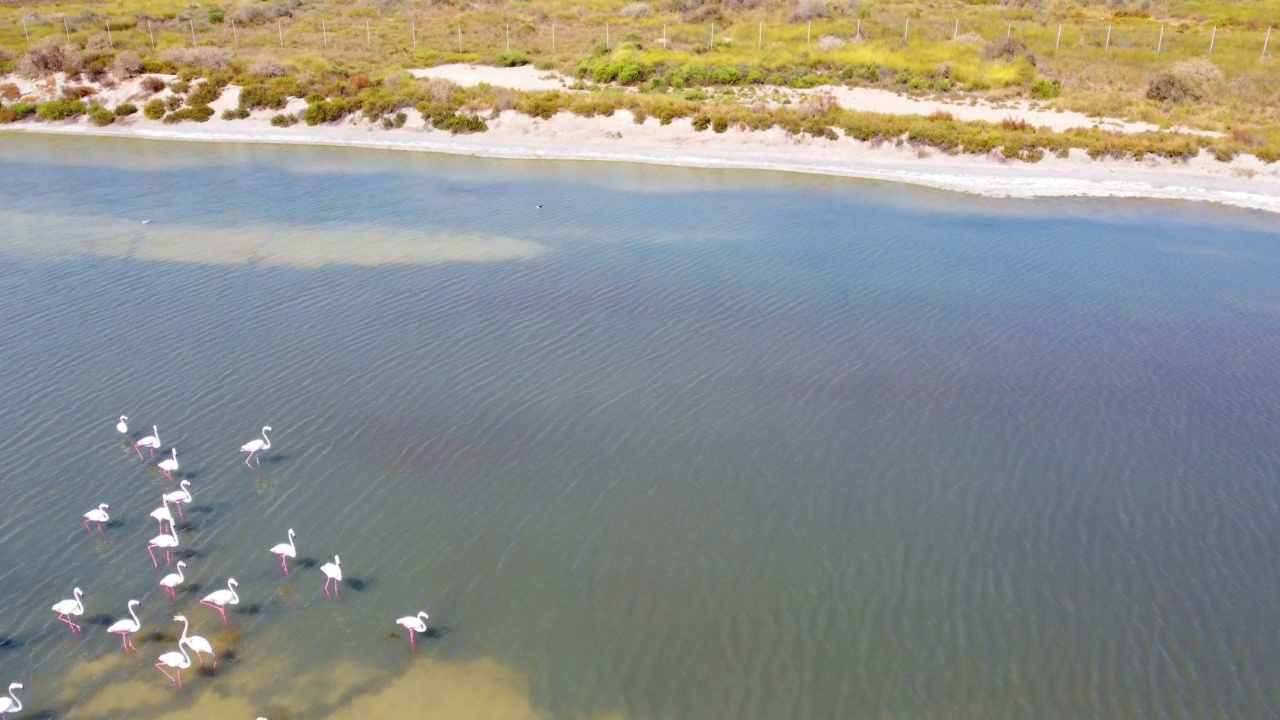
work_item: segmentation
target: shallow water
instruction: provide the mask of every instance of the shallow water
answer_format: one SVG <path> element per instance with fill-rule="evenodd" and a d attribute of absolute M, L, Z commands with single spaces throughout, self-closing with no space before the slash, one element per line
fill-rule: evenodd
<path fill-rule="evenodd" d="M 529 163 L 337 150 L 0 136 L 0 408 L 0 541 L 0 684 L 21 680 L 29 711 L 67 717 L 377 717 L 418 702 L 443 717 L 654 718 L 1277 718 L 1278 598 L 1280 370 L 1280 253 L 1269 217 L 1201 205 L 1094 201 L 1001 201 L 829 178 L 564 163 Z M 112 430 L 117 414 L 175 447 L 196 496 L 180 532 L 193 586 L 175 602 L 162 595 L 145 549 L 159 492 L 173 488 Z M 176 611 L 234 656 L 176 692 L 151 665 L 173 640 L 138 638 L 141 657 L 126 658 L 101 623 L 120 617 L 135 596 L 147 631 L 177 632 Z M 78 585 L 86 591 L 86 633 L 74 637 L 47 609 Z M 217 614 L 195 602 L 234 575 L 243 599 L 225 631 Z M 393 618 L 429 610 L 436 630 L 412 655 Z M 235 450 L 267 423 L 276 429 L 262 469 L 245 467 Z M 325 600 L 318 565 L 340 553 L 347 576 L 339 601 Z M 269 549 L 293 527 L 302 559 L 286 581 Z M 79 514 L 109 501 L 115 523 L 101 536 L 84 534 Z"/>

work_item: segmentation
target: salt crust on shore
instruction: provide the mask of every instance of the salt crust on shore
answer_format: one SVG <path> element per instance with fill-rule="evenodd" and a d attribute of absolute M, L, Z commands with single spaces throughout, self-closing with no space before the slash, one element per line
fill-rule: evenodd
<path fill-rule="evenodd" d="M 0 127 L 3 131 L 213 142 L 300 144 L 430 152 L 502 158 L 613 161 L 694 167 L 790 171 L 898 182 L 999 197 L 1110 197 L 1205 201 L 1280 213 L 1280 164 L 1267 165 L 1250 156 L 1222 163 L 1205 154 L 1184 163 L 1151 157 L 1144 160 L 1090 160 L 1083 151 L 1073 150 L 1068 158 L 1049 157 L 1032 164 L 986 156 L 953 155 L 891 143 L 874 144 L 843 138 L 835 141 L 791 135 L 777 128 L 759 133 L 732 129 L 722 134 L 695 131 L 687 118 L 662 126 L 653 117 L 638 125 L 626 110 L 609 117 L 584 118 L 562 112 L 548 121 L 507 111 L 490 120 L 488 132 L 472 135 L 454 135 L 428 128 L 417 112 L 409 109 L 406 127 L 389 130 L 358 117 L 327 126 L 276 128 L 269 123 L 274 111 L 255 111 L 249 119 L 168 125 L 134 115 L 102 129 L 83 119 L 54 123 L 29 120 Z M 930 112 L 942 108 L 963 119 L 998 120 L 1017 116 L 1056 129 L 1101 124 L 1109 129 L 1138 132 L 1152 128 L 1039 110 L 922 101 L 873 90 L 833 88 L 843 107 L 890 113 Z M 464 84 L 482 83 L 526 89 L 565 87 L 565 80 L 526 67 L 509 69 L 468 66 L 443 66 L 414 74 L 448 78 Z M 119 84 L 103 102 L 137 101 L 137 80 Z M 31 82 L 19 86 L 25 94 L 40 98 L 57 92 L 61 81 L 37 87 Z M 239 89 L 231 86 L 213 106 L 217 113 L 237 105 Z M 298 111 L 305 105 L 294 99 L 287 110 Z"/>

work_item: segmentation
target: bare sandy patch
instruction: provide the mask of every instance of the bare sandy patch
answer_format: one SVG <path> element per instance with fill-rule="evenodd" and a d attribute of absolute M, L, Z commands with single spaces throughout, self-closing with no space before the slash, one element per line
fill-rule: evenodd
<path fill-rule="evenodd" d="M 416 78 L 438 78 L 450 80 L 463 86 L 487 85 L 524 91 L 555 90 L 566 89 L 572 81 L 557 72 L 539 70 L 530 65 L 506 68 L 467 64 L 448 64 L 430 68 L 408 70 Z"/>

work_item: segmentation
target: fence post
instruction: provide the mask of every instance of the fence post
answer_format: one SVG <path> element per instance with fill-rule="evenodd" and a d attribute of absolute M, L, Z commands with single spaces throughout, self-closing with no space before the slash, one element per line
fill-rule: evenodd
<path fill-rule="evenodd" d="M 808 48 L 810 46 L 811 40 L 812 22 L 811 19 L 808 23 L 808 27 L 806 41 L 806 47 Z"/>
<path fill-rule="evenodd" d="M 29 47 L 30 44 L 29 31 L 28 31 L 26 22 L 25 17 L 22 18 L 22 22 L 24 30 L 24 34 L 26 38 L 26 42 Z"/>
<path fill-rule="evenodd" d="M 552 53 L 555 54 L 556 52 L 556 29 L 554 20 L 551 27 L 552 47 Z"/>
<path fill-rule="evenodd" d="M 1213 50 L 1216 39 L 1216 25 L 1213 29 L 1211 36 L 1211 40 L 1208 52 L 1209 55 L 1212 55 Z"/>
<path fill-rule="evenodd" d="M 194 22 L 192 18 L 189 18 L 189 22 L 192 34 L 193 41 L 193 46 L 197 44 L 197 40 L 194 27 Z"/>
<path fill-rule="evenodd" d="M 667 46 L 667 25 L 664 21 L 663 32 L 663 43 L 664 49 L 669 49 Z"/>
<path fill-rule="evenodd" d="M 233 34 L 233 41 L 234 45 L 238 50 L 238 33 L 235 26 L 234 18 L 231 18 L 230 23 Z M 154 39 L 153 41 L 153 50 L 154 48 Z"/>
<path fill-rule="evenodd" d="M 758 41 L 758 49 L 762 49 L 763 29 L 763 22 L 759 22 Z M 1264 53 L 1265 56 L 1265 50 Z"/>
<path fill-rule="evenodd" d="M 322 38 L 323 46 L 327 49 L 327 28 L 325 20 L 322 17 Z"/>
<path fill-rule="evenodd" d="M 1009 38 L 1011 37 L 1011 21 L 1008 25 L 1006 37 Z"/>
<path fill-rule="evenodd" d="M 1266 57 L 1267 48 L 1268 46 L 1272 28 L 1269 27 L 1265 38 L 1261 56 L 1262 58 Z"/>
<path fill-rule="evenodd" d="M 277 21 L 278 27 L 278 34 L 280 46 L 283 48 L 284 46 L 283 40 L 282 21 L 278 17 Z"/>
<path fill-rule="evenodd" d="M 459 50 L 457 51 L 461 54 L 463 52 L 462 27 L 460 22 L 457 29 L 458 33 L 458 44 Z"/>
<path fill-rule="evenodd" d="M 1057 33 L 1057 39 L 1055 43 L 1055 52 L 1057 52 L 1059 48 L 1062 30 L 1062 26 L 1060 23 Z"/>
<path fill-rule="evenodd" d="M 903 42 L 906 43 L 908 39 L 909 27 L 909 16 L 904 23 L 904 31 Z"/>
<path fill-rule="evenodd" d="M 1109 50 L 1109 46 L 1111 35 L 1112 30 L 1112 26 L 1110 24 L 1108 27 L 1108 31 L 1104 48 L 1104 51 Z"/>
<path fill-rule="evenodd" d="M 610 27 L 609 23 L 606 23 L 606 48 L 611 50 L 610 31 Z"/>
<path fill-rule="evenodd" d="M 66 34 L 68 45 L 71 41 L 69 30 L 68 20 L 64 17 L 64 29 Z"/>
<path fill-rule="evenodd" d="M 114 48 L 114 45 L 110 25 L 109 19 L 106 23 L 106 28 L 108 36 L 109 42 L 110 47 Z"/>
<path fill-rule="evenodd" d="M 715 32 L 714 21 L 711 24 L 711 30 L 709 50 L 714 50 L 714 30 Z"/>
<path fill-rule="evenodd" d="M 953 40 L 954 40 L 958 39 L 958 35 L 959 19 L 957 19 L 955 23 L 955 28 L 953 32 Z"/>
<path fill-rule="evenodd" d="M 147 22 L 149 37 L 150 35 L 151 45 L 154 51 L 155 48 L 155 42 L 153 30 L 151 25 L 151 21 L 150 22 L 149 18 Z M 234 20 L 232 20 L 233 30 L 234 33 Z"/>
<path fill-rule="evenodd" d="M 370 20 L 366 19 L 366 49 L 371 49 L 371 33 L 370 28 L 369 21 Z"/>
<path fill-rule="evenodd" d="M 862 38 L 861 33 L 861 17 L 857 21 L 855 36 L 858 40 Z"/>
<path fill-rule="evenodd" d="M 411 30 L 412 44 L 413 50 L 416 54 L 416 20 L 411 19 Z"/>
<path fill-rule="evenodd" d="M 1164 25 L 1162 25 L 1160 31 L 1157 48 L 1157 56 L 1161 53 L 1162 46 L 1162 42 L 1164 30 Z"/>
<path fill-rule="evenodd" d="M 509 21 L 505 25 L 505 42 L 506 52 L 510 52 L 510 42 Z"/>

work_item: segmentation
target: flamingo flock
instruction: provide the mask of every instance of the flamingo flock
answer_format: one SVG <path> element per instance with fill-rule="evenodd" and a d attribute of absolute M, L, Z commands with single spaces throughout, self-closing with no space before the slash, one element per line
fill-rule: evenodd
<path fill-rule="evenodd" d="M 177 507 L 179 518 L 183 518 L 182 506 L 193 501 L 190 480 L 180 478 L 177 490 L 161 493 L 161 506 L 149 512 L 149 517 L 157 521 L 157 535 L 148 541 L 147 550 L 154 568 L 158 568 L 157 549 L 164 549 L 167 567 L 171 565 L 173 553 L 183 542 L 169 507 Z M 219 658 L 208 638 L 189 634 L 190 622 L 184 614 L 177 614 L 171 619 L 183 626 L 176 650 L 161 654 L 154 665 L 177 687 L 183 687 L 182 671 L 190 669 L 194 661 L 188 651 L 195 654 L 202 669 L 205 665 L 205 655 L 210 656 L 216 669 Z M 136 610 L 143 602 L 138 599 L 129 599 L 126 608 L 128 616 L 108 625 L 107 632 L 121 636 L 122 652 L 139 652 L 132 639 L 144 626 Z M 50 609 L 76 635 L 84 630 L 74 619 L 85 615 L 85 593 L 80 587 L 74 587 L 71 598 L 56 602 Z M 210 592 L 199 601 L 201 605 L 217 610 L 225 625 L 229 624 L 225 610 L 240 603 L 239 584 L 235 578 L 228 578 L 226 588 Z M 272 426 L 263 426 L 261 436 L 241 445 L 240 451 L 248 454 L 244 460 L 247 467 L 260 467 L 263 452 L 273 448 L 268 434 Z M 335 555 L 332 562 L 323 564 L 320 569 L 325 576 L 324 591 L 327 598 L 338 600 L 343 573 L 340 557 Z M 176 600 L 186 579 L 184 572 L 188 564 L 180 558 L 172 571 L 160 578 L 158 585 L 172 600 Z M 410 647 L 416 649 L 416 635 L 428 633 L 429 613 L 420 610 L 416 615 L 398 618 L 393 622 L 409 631 Z M 99 535 L 110 526 L 110 504 L 105 502 L 82 514 L 82 524 L 87 534 L 92 532 L 91 525 L 96 524 Z M 286 542 L 271 547 L 269 552 L 279 557 L 285 577 L 290 577 L 288 559 L 297 558 L 296 534 L 293 528 L 288 528 Z M 24 709 L 15 692 L 24 688 L 23 684 L 15 682 L 8 686 L 8 694 L 0 697 L 0 720 Z M 141 450 L 146 447 L 152 460 L 162 446 L 158 426 L 152 425 L 152 434 L 131 443 L 140 461 L 146 462 Z M 169 455 L 154 466 L 169 480 L 180 470 L 176 447 L 171 447 Z M 116 432 L 124 438 L 129 438 L 128 416 L 121 415 L 115 425 Z"/>

